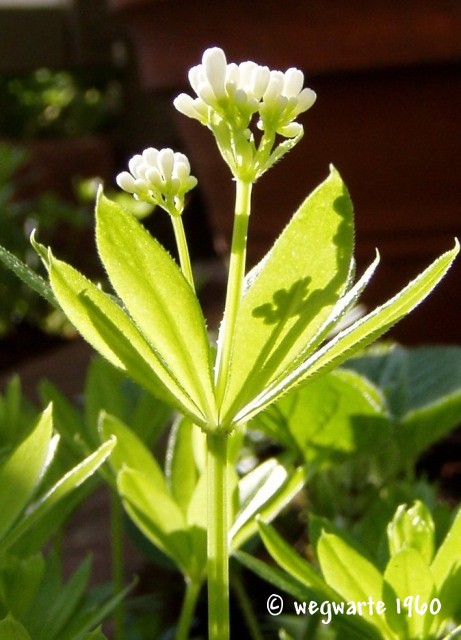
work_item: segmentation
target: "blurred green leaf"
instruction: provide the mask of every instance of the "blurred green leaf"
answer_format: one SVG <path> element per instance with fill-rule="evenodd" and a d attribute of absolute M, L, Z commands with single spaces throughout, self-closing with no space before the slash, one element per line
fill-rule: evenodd
<path fill-rule="evenodd" d="M 412 548 L 419 552 L 428 565 L 431 563 L 434 553 L 434 522 L 428 507 L 418 500 L 409 508 L 405 505 L 400 505 L 387 529 L 391 557 L 406 548 Z"/>
<path fill-rule="evenodd" d="M 461 581 L 461 509 L 458 509 L 456 516 L 445 538 L 439 548 L 430 567 L 439 596 L 438 596 L 443 604 L 442 614 L 447 617 L 453 615 L 460 607 Z"/>
<path fill-rule="evenodd" d="M 24 617 L 34 601 L 37 589 L 42 581 L 45 569 L 45 560 L 41 554 L 36 554 L 28 557 L 19 558 L 19 557 L 4 555 L 0 558 L 0 590 L 1 594 L 0 599 L 2 606 L 12 614 L 16 620 L 24 621 Z"/>
<path fill-rule="evenodd" d="M 186 514 L 200 475 L 196 462 L 194 452 L 194 430 L 197 429 L 189 418 L 182 418 L 177 420 L 170 434 L 166 459 L 166 475 L 168 484 L 172 495 L 185 514 Z"/>
<path fill-rule="evenodd" d="M 432 623 L 433 615 L 428 608 L 424 615 L 420 615 L 415 612 L 411 615 L 405 615 L 403 604 L 408 596 L 418 596 L 421 604 L 429 604 L 435 595 L 434 582 L 428 565 L 418 551 L 411 547 L 406 547 L 391 557 L 384 573 L 385 586 L 383 591 L 386 595 L 385 585 L 389 585 L 392 590 L 387 601 L 386 613 L 389 624 L 398 632 L 402 633 L 402 624 L 401 619 L 403 619 L 410 638 L 427 638 L 429 629 Z M 399 616 L 395 606 L 395 597 L 400 598 L 402 608 Z"/>
<path fill-rule="evenodd" d="M 187 529 L 185 516 L 171 496 L 163 486 L 159 486 L 148 477 L 136 470 L 125 467 L 118 475 L 117 480 L 118 489 L 127 513 L 139 529 L 161 550 L 173 559 L 181 571 L 187 575 L 191 565 L 192 554 L 191 541 Z"/>
<path fill-rule="evenodd" d="M 115 440 L 111 439 L 103 444 L 94 452 L 67 473 L 53 486 L 49 490 L 46 494 L 37 499 L 34 503 L 30 505 L 26 513 L 8 533 L 0 543 L 0 552 L 3 552 L 14 544 L 33 526 L 48 514 L 55 505 L 86 480 L 93 475 L 110 454 L 115 444 Z M 51 532 L 56 528 L 56 523 L 49 521 Z M 14 493 L 9 486 L 10 500 L 13 500 Z"/>
<path fill-rule="evenodd" d="M 100 418 L 100 429 L 103 441 L 115 435 L 116 444 L 109 461 L 111 467 L 116 475 L 125 468 L 133 469 L 142 474 L 158 487 L 159 491 L 167 492 L 166 480 L 163 472 L 152 454 L 136 434 L 120 420 L 102 411 Z"/>
<path fill-rule="evenodd" d="M 396 441 L 401 451 L 414 462 L 423 451 L 461 422 L 461 348 L 456 346 L 427 346 L 410 349 L 395 345 L 388 347 L 373 348 L 369 353 L 348 360 L 343 366 L 359 372 L 378 385 L 386 397 L 390 413 L 396 423 L 395 434 Z"/>
<path fill-rule="evenodd" d="M 42 414 L 38 420 L 34 429 L 17 447 L 0 468 L 0 541 L 6 535 L 37 489 L 42 476 L 49 461 L 49 454 L 52 432 L 52 411 L 50 405 Z"/>
<path fill-rule="evenodd" d="M 4 640 L 32 640 L 30 636 L 27 632 L 25 628 L 10 615 L 7 616 L 7 617 L 0 621 L 0 637 Z"/>
<path fill-rule="evenodd" d="M 262 412 L 251 423 L 251 427 L 263 430 L 266 434 L 299 453 L 310 466 L 316 470 L 323 466 L 330 466 L 344 459 L 349 455 L 368 450 L 375 450 L 389 440 L 391 435 L 385 402 L 379 390 L 364 378 L 353 372 L 342 370 L 336 370 L 282 398 Z"/>

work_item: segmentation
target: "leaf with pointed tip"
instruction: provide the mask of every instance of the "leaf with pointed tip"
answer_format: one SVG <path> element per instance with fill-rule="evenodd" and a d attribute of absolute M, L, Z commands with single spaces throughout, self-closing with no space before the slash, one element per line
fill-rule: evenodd
<path fill-rule="evenodd" d="M 0 469 L 0 541 L 5 536 L 14 524 L 19 515 L 27 505 L 32 495 L 36 491 L 48 462 L 52 433 L 52 410 L 50 405 L 41 415 L 32 431 L 16 448 L 4 462 Z"/>
<path fill-rule="evenodd" d="M 232 545 L 234 549 L 242 546 L 250 537 L 258 532 L 258 525 L 257 516 L 267 522 L 273 520 L 278 514 L 301 489 L 306 479 L 306 471 L 303 467 L 295 468 L 288 464 L 285 465 L 274 459 L 269 459 L 241 479 L 239 483 L 239 490 L 241 503 L 239 512 L 236 517 L 229 533 Z"/>
<path fill-rule="evenodd" d="M 143 474 L 165 491 L 167 491 L 166 479 L 159 465 L 153 455 L 139 437 L 119 419 L 104 412 L 100 413 L 99 428 L 101 435 L 104 440 L 115 437 L 116 441 L 116 445 L 110 458 L 109 463 L 116 476 L 123 468 L 127 467 L 138 471 Z"/>
<path fill-rule="evenodd" d="M 0 260 L 6 268 L 14 272 L 17 277 L 29 287 L 44 298 L 51 305 L 58 309 L 59 309 L 59 305 L 48 282 L 13 254 L 5 248 L 0 246 Z"/>
<path fill-rule="evenodd" d="M 311 599 L 314 593 L 310 587 L 306 586 L 291 575 L 285 571 L 281 570 L 279 567 L 270 565 L 243 551 L 235 551 L 233 555 L 245 566 L 251 570 L 260 577 L 284 592 L 289 594 L 296 599 L 302 601 Z"/>
<path fill-rule="evenodd" d="M 336 602 L 340 603 L 343 599 L 340 594 L 303 558 L 296 553 L 293 549 L 271 526 L 260 521 L 258 524 L 261 537 L 265 546 L 272 557 L 284 570 L 283 574 L 276 568 L 261 564 L 257 565 L 243 554 L 237 551 L 236 556 L 262 577 L 268 580 L 278 587 L 290 593 L 299 600 L 308 600 Z M 338 615 L 335 619 L 335 624 L 344 633 L 339 637 L 357 637 L 378 640 L 381 636 L 376 632 L 376 627 L 368 622 L 361 616 Z M 301 596 L 300 587 L 306 592 Z"/>
<path fill-rule="evenodd" d="M 352 262 L 353 238 L 352 207 L 347 190 L 338 173 L 332 168 L 328 178 L 304 201 L 257 270 L 242 300 L 237 317 L 229 383 L 223 404 L 223 413 L 230 416 L 236 407 L 241 406 L 276 378 L 303 352 L 325 322 L 348 285 Z"/>
<path fill-rule="evenodd" d="M 30 623 L 29 627 L 33 633 L 34 640 L 46 640 L 50 638 L 60 638 L 61 632 L 65 630 L 66 626 L 75 614 L 81 600 L 84 596 L 91 575 L 92 561 L 91 555 L 86 558 L 71 576 L 67 582 L 54 590 L 52 600 L 47 603 L 47 608 L 43 612 L 43 602 L 38 601 L 42 606 L 40 612 L 35 605 L 32 617 L 30 611 L 28 617 L 32 619 L 35 624 L 35 630 Z M 44 585 L 49 586 L 46 580 Z"/>
<path fill-rule="evenodd" d="M 102 291 L 70 265 L 51 257 L 49 274 L 52 287 L 61 307 L 69 319 L 88 342 L 113 365 L 124 371 L 139 384 L 161 399 L 190 415 L 201 424 L 205 418 L 189 396 L 183 389 L 125 312 Z"/>
<path fill-rule="evenodd" d="M 211 353 L 204 318 L 196 296 L 177 265 L 162 246 L 154 239 L 132 215 L 100 193 L 96 204 L 96 234 L 98 249 L 112 285 L 124 303 L 128 312 L 146 339 L 156 352 L 161 360 L 211 424 L 216 422 L 216 413 L 212 379 Z"/>
<path fill-rule="evenodd" d="M 105 637 L 97 630 L 90 632 L 95 626 L 100 624 L 117 606 L 127 595 L 133 587 L 134 583 L 132 583 L 119 592 L 104 600 L 94 603 L 90 602 L 80 610 L 77 611 L 75 616 L 66 628 L 60 633 L 59 640 L 81 640 L 82 634 L 88 634 L 83 637 L 86 640 L 100 640 Z"/>
<path fill-rule="evenodd" d="M 85 635 L 83 640 L 107 640 L 106 636 L 104 634 L 100 628 L 97 629 Z"/>
<path fill-rule="evenodd" d="M 10 614 L 5 618 L 0 621 L 0 637 L 4 640 L 31 640 L 30 636 L 27 631 L 23 626 L 23 625 L 16 620 Z"/>
<path fill-rule="evenodd" d="M 291 576 L 305 586 L 324 598 L 332 600 L 338 600 L 338 593 L 329 585 L 313 567 L 303 558 L 276 532 L 274 528 L 266 523 L 259 521 L 258 526 L 261 538 L 266 548 L 276 562 Z"/>
<path fill-rule="evenodd" d="M 395 296 L 385 303 L 340 333 L 310 356 L 306 360 L 279 382 L 266 388 L 261 394 L 250 402 L 238 412 L 234 419 L 235 424 L 243 423 L 280 397 L 300 384 L 312 380 L 333 369 L 359 349 L 368 345 L 384 333 L 392 326 L 416 307 L 433 289 L 440 281 L 449 269 L 459 250 L 459 244 L 456 240 L 455 247 L 438 258 L 424 271 Z"/>
<path fill-rule="evenodd" d="M 0 544 L 0 551 L 3 552 L 16 542 L 32 527 L 39 521 L 61 500 L 95 473 L 98 468 L 100 467 L 110 454 L 115 444 L 115 439 L 111 439 L 103 444 L 98 449 L 69 471 L 44 495 L 31 505 L 27 512 L 17 525 L 12 528 L 4 539 Z"/>

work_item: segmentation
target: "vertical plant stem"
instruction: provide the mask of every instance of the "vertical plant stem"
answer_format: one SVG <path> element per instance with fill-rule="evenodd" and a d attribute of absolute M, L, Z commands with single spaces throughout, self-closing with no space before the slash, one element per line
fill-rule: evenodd
<path fill-rule="evenodd" d="M 207 473 L 208 495 L 208 533 L 207 540 L 208 562 L 208 606 L 209 640 L 228 640 L 230 632 L 229 625 L 229 569 L 228 546 L 228 524 L 227 520 L 228 502 L 227 477 L 227 454 L 228 436 L 224 433 L 207 434 Z"/>
<path fill-rule="evenodd" d="M 195 291 L 193 276 L 187 242 L 181 215 L 170 215 L 172 221 L 179 257 L 180 265 L 184 276 L 189 283 L 193 291 Z"/>
<path fill-rule="evenodd" d="M 201 589 L 202 583 L 186 579 L 186 588 L 181 610 L 180 616 L 175 636 L 175 640 L 188 640 L 192 621 L 198 597 Z"/>
<path fill-rule="evenodd" d="M 111 491 L 111 558 L 112 582 L 114 594 L 120 593 L 124 585 L 124 569 L 123 546 L 123 513 L 119 498 L 115 491 Z M 114 640 L 123 640 L 124 636 L 124 606 L 122 600 L 117 606 L 114 611 Z"/>
<path fill-rule="evenodd" d="M 245 272 L 247 236 L 249 217 L 251 209 L 251 201 L 252 183 L 237 179 L 236 188 L 236 198 L 234 222 L 226 297 L 222 334 L 218 347 L 218 351 L 216 363 L 216 382 L 218 407 L 223 397 L 227 381 L 236 319 L 242 293 L 242 289 Z"/>

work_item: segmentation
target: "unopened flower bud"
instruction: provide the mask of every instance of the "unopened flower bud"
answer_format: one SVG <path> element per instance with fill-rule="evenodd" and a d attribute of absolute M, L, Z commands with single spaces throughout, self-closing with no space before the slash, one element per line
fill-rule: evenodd
<path fill-rule="evenodd" d="M 187 157 L 183 154 L 172 150 L 168 148 L 160 150 L 153 148 L 147 148 L 140 154 L 135 155 L 128 163 L 129 171 L 122 171 L 115 180 L 120 188 L 134 195 L 136 199 L 158 205 L 173 215 L 180 215 L 184 207 L 184 195 L 197 185 L 196 177 L 190 175 L 190 165 Z"/>

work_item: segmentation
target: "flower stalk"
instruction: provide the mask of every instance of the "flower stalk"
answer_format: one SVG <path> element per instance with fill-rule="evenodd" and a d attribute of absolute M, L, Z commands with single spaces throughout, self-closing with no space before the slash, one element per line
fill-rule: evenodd
<path fill-rule="evenodd" d="M 189 252 L 183 223 L 181 216 L 171 216 L 171 219 L 177 247 L 181 270 L 182 270 L 184 276 L 189 283 L 193 291 L 195 292 L 195 288 L 193 275 Z"/>
<path fill-rule="evenodd" d="M 176 628 L 175 640 L 188 640 L 190 634 L 190 630 L 197 601 L 202 585 L 201 581 L 195 581 L 188 579 L 186 581 L 186 589 L 183 601 L 177 629 Z"/>
<path fill-rule="evenodd" d="M 129 162 L 129 171 L 122 171 L 116 178 L 117 184 L 125 191 L 132 194 L 135 199 L 158 206 L 165 210 L 170 216 L 172 222 L 182 273 L 195 292 L 193 276 L 187 243 L 182 220 L 182 215 L 185 204 L 185 194 L 195 187 L 198 180 L 190 174 L 190 164 L 185 154 L 174 152 L 168 148 L 160 150 L 153 148 L 147 148 L 140 154 L 135 155 Z"/>
<path fill-rule="evenodd" d="M 207 559 L 209 640 L 228 640 L 230 635 L 229 598 L 229 589 L 228 506 L 227 460 L 228 437 L 227 433 L 216 433 L 207 435 L 208 530 L 207 543 Z"/>
<path fill-rule="evenodd" d="M 242 293 L 245 273 L 248 226 L 251 209 L 251 203 L 252 183 L 236 180 L 236 199 L 234 220 L 225 307 L 216 363 L 216 385 L 218 406 L 220 405 L 224 396 L 226 383 L 228 379 L 233 339 L 236 320 Z"/>

